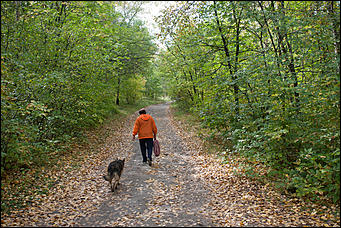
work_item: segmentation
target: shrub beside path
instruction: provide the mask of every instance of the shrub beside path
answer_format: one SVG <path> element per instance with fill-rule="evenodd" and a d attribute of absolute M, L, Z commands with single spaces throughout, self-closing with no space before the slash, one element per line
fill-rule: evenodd
<path fill-rule="evenodd" d="M 289 198 L 275 191 L 269 186 L 251 180 L 245 176 L 237 161 L 232 158 L 224 164 L 215 156 L 206 154 L 202 140 L 198 137 L 196 132 L 191 131 L 184 127 L 185 123 L 174 120 L 169 108 L 169 104 L 159 104 L 146 107 L 147 113 L 151 114 L 155 120 L 158 128 L 158 138 L 161 149 L 161 155 L 153 160 L 153 166 L 143 165 L 138 140 L 132 141 L 132 128 L 138 113 L 121 120 L 116 119 L 105 124 L 96 132 L 89 133 L 89 142 L 87 148 L 81 147 L 77 149 L 89 151 L 82 156 L 82 161 L 76 163 L 71 159 L 62 162 L 62 169 L 56 170 L 48 170 L 43 174 L 55 183 L 47 195 L 25 208 L 16 210 L 9 214 L 2 214 L 1 221 L 2 226 L 175 226 L 179 227 L 190 226 L 340 226 L 340 216 L 334 214 L 336 208 L 305 203 L 295 198 Z M 107 182 L 102 178 L 111 160 L 126 157 L 126 162 L 119 186 L 115 193 L 111 192 Z"/>

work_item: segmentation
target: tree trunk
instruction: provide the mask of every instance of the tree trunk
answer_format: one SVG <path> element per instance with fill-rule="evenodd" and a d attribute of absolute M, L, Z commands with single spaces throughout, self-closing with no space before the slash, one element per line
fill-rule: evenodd
<path fill-rule="evenodd" d="M 333 27 L 334 39 L 335 42 L 334 43 L 336 55 L 336 59 L 338 57 L 340 57 L 340 24 L 338 24 L 334 10 L 334 2 L 332 1 L 330 1 L 328 5 L 328 12 L 331 18 Z M 341 72 L 340 71 L 340 59 L 337 63 L 337 73 Z"/>
<path fill-rule="evenodd" d="M 120 93 L 120 80 L 121 82 L 120 77 L 118 77 L 118 83 L 116 97 L 116 105 L 119 105 L 120 103 L 119 99 Z"/>
<path fill-rule="evenodd" d="M 234 82 L 235 80 L 236 82 L 237 78 L 234 74 L 234 70 L 233 72 L 231 61 L 230 58 L 230 54 L 228 48 L 227 40 L 226 40 L 221 27 L 221 23 L 219 20 L 219 19 L 216 7 L 216 1 L 214 1 L 214 9 L 217 26 L 222 40 L 223 44 L 224 51 L 227 58 L 228 66 L 230 73 L 231 76 Z M 235 83 L 233 86 L 235 98 L 236 106 L 236 114 L 239 115 L 239 100 L 238 93 L 239 89 L 237 84 Z"/>

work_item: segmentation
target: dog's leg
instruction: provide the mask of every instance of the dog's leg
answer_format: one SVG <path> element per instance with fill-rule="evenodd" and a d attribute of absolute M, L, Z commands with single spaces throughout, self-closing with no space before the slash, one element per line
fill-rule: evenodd
<path fill-rule="evenodd" d="M 115 180 L 113 187 L 114 190 L 117 189 L 117 182 Z"/>
<path fill-rule="evenodd" d="M 114 175 L 114 179 L 113 177 L 114 181 L 114 189 L 117 189 L 117 187 L 119 183 L 120 176 L 116 173 Z"/>
<path fill-rule="evenodd" d="M 114 192 L 115 189 L 114 186 L 115 183 L 112 183 L 112 181 L 110 181 L 110 187 L 112 192 Z"/>

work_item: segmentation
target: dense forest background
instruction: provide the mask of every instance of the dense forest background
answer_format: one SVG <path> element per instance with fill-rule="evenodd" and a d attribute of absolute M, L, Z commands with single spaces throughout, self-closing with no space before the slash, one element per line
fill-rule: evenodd
<path fill-rule="evenodd" d="M 126 2 L 67 1 L 2 1 L 1 6 L 1 167 L 2 171 L 19 168 L 28 168 L 41 163 L 47 159 L 49 152 L 63 150 L 60 145 L 80 135 L 83 129 L 96 126 L 101 123 L 110 115 L 117 113 L 117 106 L 121 104 L 130 104 L 136 102 L 144 96 L 157 96 L 159 84 L 155 81 L 152 74 L 152 61 L 157 48 L 144 24 L 135 18 L 135 14 L 140 10 L 141 3 L 134 3 L 129 8 Z"/>
<path fill-rule="evenodd" d="M 159 67 L 162 76 L 167 79 L 168 85 L 167 90 L 172 98 L 182 107 L 201 117 L 204 126 L 210 130 L 212 136 L 217 137 L 226 145 L 225 156 L 235 153 L 245 156 L 255 164 L 247 171 L 253 176 L 257 176 L 254 165 L 263 165 L 271 167 L 267 175 L 298 195 L 314 199 L 327 195 L 336 202 L 340 196 L 340 3 L 331 1 L 218 1 L 204 2 L 190 1 L 173 8 L 158 19 L 162 31 L 159 35 L 167 49 L 160 54 Z"/>
<path fill-rule="evenodd" d="M 196 1 L 180 2 L 165 9 L 157 19 L 160 31 L 156 38 L 152 36 L 142 21 L 135 18 L 144 2 L 74 1 L 1 1 L 1 175 L 42 165 L 49 161 L 49 156 L 63 152 L 65 143 L 80 135 L 84 129 L 100 125 L 107 117 L 116 114 L 120 105 L 137 103 L 144 99 L 153 99 L 167 95 L 183 110 L 201 118 L 203 128 L 225 146 L 221 156 L 237 154 L 246 158 L 254 165 L 245 170 L 252 176 L 267 176 L 299 196 L 315 200 L 327 198 L 335 203 L 340 199 L 340 3 L 332 1 Z M 267 167 L 267 173 L 257 173 L 256 166 Z M 158 50 L 155 39 L 159 39 L 165 48 Z"/>

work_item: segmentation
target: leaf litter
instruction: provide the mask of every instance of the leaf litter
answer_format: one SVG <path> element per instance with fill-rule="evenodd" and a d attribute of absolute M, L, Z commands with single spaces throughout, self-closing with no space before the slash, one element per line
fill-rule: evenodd
<path fill-rule="evenodd" d="M 129 153 L 131 146 L 127 138 L 130 133 L 126 128 L 126 123 L 132 121 L 133 115 L 123 120 L 115 119 L 110 121 L 106 124 L 95 131 L 88 132 L 87 138 L 89 142 L 85 145 L 74 145 L 72 148 L 73 153 L 79 154 L 79 157 L 67 156 L 58 162 L 58 167 L 42 171 L 45 178 L 43 178 L 35 183 L 43 186 L 47 184 L 42 182 L 47 179 L 56 184 L 49 190 L 47 195 L 39 195 L 35 197 L 33 202 L 25 207 L 10 211 L 10 213 L 2 213 L 1 226 L 74 226 L 76 218 L 85 216 L 96 211 L 103 200 L 103 196 L 107 191 L 108 186 L 104 184 L 102 177 L 106 169 L 108 161 L 117 157 L 129 157 Z M 2 193 L 2 198 L 9 196 L 15 187 L 15 183 L 6 187 L 4 196 Z"/>
<path fill-rule="evenodd" d="M 190 128 L 183 122 L 174 118 L 170 110 L 168 116 L 171 125 L 181 140 L 184 152 L 180 158 L 188 163 L 180 163 L 175 167 L 170 164 L 159 162 L 163 160 L 178 161 L 179 156 L 166 150 L 162 150 L 162 158 L 154 163 L 152 169 L 146 170 L 150 177 L 144 181 L 145 186 L 139 187 L 136 191 L 144 191 L 146 187 L 152 189 L 152 197 L 145 208 L 136 208 L 132 211 L 128 212 L 115 201 L 110 202 L 120 212 L 120 216 L 115 220 L 106 222 L 105 226 L 139 226 L 145 224 L 153 224 L 157 226 L 174 226 L 176 219 L 183 222 L 180 226 L 202 226 L 204 222 L 198 218 L 206 217 L 211 220 L 213 226 L 340 226 L 340 216 L 332 213 L 338 209 L 305 202 L 295 198 L 290 198 L 273 190 L 269 184 L 265 185 L 249 179 L 244 175 L 237 159 L 231 157 L 228 163 L 223 163 L 218 156 L 206 153 L 205 143 L 198 135 L 196 130 Z M 75 158 L 66 157 L 63 161 L 58 161 L 62 168 L 58 169 L 43 170 L 42 175 L 55 185 L 45 194 L 37 194 L 33 197 L 28 195 L 22 200 L 33 201 L 26 207 L 13 210 L 9 213 L 2 213 L 1 226 L 77 226 L 79 218 L 90 216 L 99 211 L 100 206 L 108 197 L 112 197 L 108 191 L 108 186 L 103 183 L 102 176 L 108 164 L 109 158 L 124 157 L 130 158 L 132 149 L 131 140 L 131 126 L 136 116 L 132 115 L 124 120 L 117 120 L 109 122 L 97 131 L 88 133 L 89 142 L 87 146 L 74 145 L 73 150 L 81 150 L 82 162 L 75 163 Z M 204 205 L 200 208 L 189 207 L 191 199 L 183 193 L 189 190 L 195 192 L 200 196 L 201 186 L 210 192 L 202 193 Z M 163 149 L 180 143 L 172 141 L 165 132 L 161 137 Z M 18 183 L 13 181 L 9 188 L 4 187 L 2 197 L 13 197 L 8 192 Z M 135 200 L 126 192 L 117 197 L 122 201 Z M 161 167 L 168 171 L 164 178 L 154 178 L 162 176 Z M 47 185 L 38 178 L 37 185 Z M 127 187 L 133 182 L 126 182 Z"/>
<path fill-rule="evenodd" d="M 213 220 L 217 226 L 315 226 L 340 227 L 340 214 L 335 212 L 340 210 L 339 206 L 323 206 L 303 201 L 297 198 L 290 197 L 283 195 L 276 191 L 268 184 L 262 184 L 256 181 L 251 180 L 244 175 L 238 158 L 234 157 L 230 157 L 228 162 L 224 161 L 215 154 L 209 153 L 205 149 L 205 141 L 200 138 L 196 130 L 184 121 L 172 118 L 172 122 L 178 129 L 178 133 L 182 138 L 184 142 L 191 151 L 193 166 L 197 171 L 197 176 L 201 178 L 206 184 L 213 196 L 210 202 L 205 208 L 205 210 L 213 210 Z"/>

